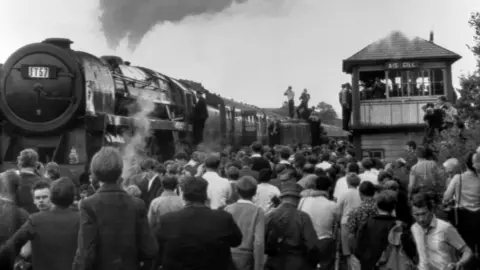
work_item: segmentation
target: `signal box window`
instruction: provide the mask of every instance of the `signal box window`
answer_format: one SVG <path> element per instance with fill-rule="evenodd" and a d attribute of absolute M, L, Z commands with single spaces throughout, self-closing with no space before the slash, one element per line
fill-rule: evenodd
<path fill-rule="evenodd" d="M 432 69 L 397 70 L 360 72 L 359 76 L 360 80 L 359 85 L 360 96 L 361 100 L 379 100 L 398 97 L 419 97 L 438 96 L 445 95 L 443 69 L 437 68 Z"/>
<path fill-rule="evenodd" d="M 367 157 L 380 159 L 384 159 L 384 149 L 365 149 L 363 150 L 362 151 L 362 157 Z"/>

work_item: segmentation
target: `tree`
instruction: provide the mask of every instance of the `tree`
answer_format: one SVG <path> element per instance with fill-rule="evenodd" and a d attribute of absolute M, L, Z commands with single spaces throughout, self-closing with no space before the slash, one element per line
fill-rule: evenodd
<path fill-rule="evenodd" d="M 338 118 L 338 116 L 332 105 L 322 101 L 317 104 L 316 109 L 318 111 L 317 113 L 322 121 L 324 123 L 328 124 L 335 125 L 336 121 Z"/>
<path fill-rule="evenodd" d="M 454 128 L 450 130 L 443 131 L 434 141 L 430 146 L 437 152 L 437 158 L 440 163 L 449 158 L 454 157 L 460 160 L 464 160 L 465 156 L 470 152 L 475 151 L 480 142 L 480 12 L 472 13 L 468 23 L 475 30 L 474 43 L 472 46 L 467 45 L 477 59 L 477 69 L 475 72 L 464 74 L 460 77 L 460 89 L 457 89 L 460 94 L 460 96 L 455 105 L 459 114 L 459 118 L 465 122 L 466 129 Z"/>

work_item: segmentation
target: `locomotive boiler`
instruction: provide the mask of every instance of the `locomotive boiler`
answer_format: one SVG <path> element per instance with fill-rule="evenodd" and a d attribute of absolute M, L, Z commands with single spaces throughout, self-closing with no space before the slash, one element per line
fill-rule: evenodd
<path fill-rule="evenodd" d="M 116 56 L 97 57 L 83 51 L 76 51 L 71 48 L 72 41 L 64 38 L 51 38 L 39 43 L 30 44 L 19 49 L 10 56 L 4 64 L 0 76 L 0 108 L 2 115 L 0 160 L 4 168 L 14 165 L 18 152 L 25 148 L 36 148 L 42 162 L 54 161 L 65 166 L 71 173 L 81 173 L 88 165 L 92 155 L 104 145 L 123 145 L 140 128 L 148 127 L 148 131 L 145 135 L 147 154 L 151 156 L 161 156 L 164 160 L 174 155 L 176 143 L 186 138 L 187 131 L 191 128 L 187 121 L 189 113 L 195 100 L 194 93 L 177 81 L 162 74 L 146 68 L 136 67 Z M 71 158 L 72 154 L 79 155 L 75 160 Z"/>

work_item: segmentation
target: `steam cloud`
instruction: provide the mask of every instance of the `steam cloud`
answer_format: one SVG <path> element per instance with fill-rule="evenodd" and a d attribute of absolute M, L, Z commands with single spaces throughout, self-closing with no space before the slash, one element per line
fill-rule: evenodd
<path fill-rule="evenodd" d="M 223 11 L 235 3 L 243 3 L 249 0 L 138 0 L 134 1 L 130 0 L 100 0 L 100 9 L 102 12 L 100 19 L 101 27 L 104 34 L 110 47 L 116 48 L 123 39 L 127 36 L 130 49 L 135 49 L 147 33 L 157 24 L 167 22 L 179 22 L 189 16 L 193 15 L 214 14 Z"/>
<path fill-rule="evenodd" d="M 134 126 L 135 130 L 133 135 L 129 139 L 127 136 L 127 142 L 123 149 L 123 157 L 124 165 L 122 175 L 122 179 L 128 179 L 130 176 L 130 169 L 134 166 L 138 164 L 145 156 L 144 149 L 145 151 L 145 140 L 150 134 L 150 123 L 147 116 L 154 111 L 155 107 L 155 103 L 151 101 L 139 98 L 137 101 L 138 108 L 142 109 L 137 113 L 130 116 L 134 118 Z"/>

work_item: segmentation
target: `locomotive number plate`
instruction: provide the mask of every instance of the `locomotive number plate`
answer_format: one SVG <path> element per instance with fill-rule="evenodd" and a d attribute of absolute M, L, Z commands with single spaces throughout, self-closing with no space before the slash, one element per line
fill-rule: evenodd
<path fill-rule="evenodd" d="M 50 73 L 50 69 L 47 67 L 35 67 L 31 66 L 33 67 L 28 67 L 28 76 L 31 78 L 49 78 Z"/>

